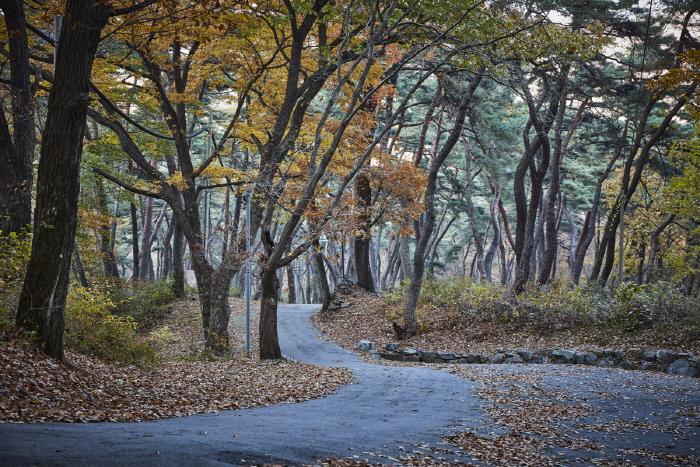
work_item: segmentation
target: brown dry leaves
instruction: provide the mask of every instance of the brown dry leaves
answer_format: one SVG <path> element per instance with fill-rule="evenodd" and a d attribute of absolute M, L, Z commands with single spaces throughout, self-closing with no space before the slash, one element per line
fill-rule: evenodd
<path fill-rule="evenodd" d="M 238 354 L 231 358 L 211 361 L 167 361 L 151 370 L 107 364 L 95 358 L 69 352 L 66 365 L 47 358 L 26 342 L 14 340 L 0 344 L 0 421 L 8 422 L 49 421 L 79 422 L 102 421 L 140 421 L 280 403 L 298 402 L 322 396 L 351 381 L 353 375 L 347 369 L 321 367 L 292 361 L 261 361 Z M 201 339 L 198 327 L 192 328 L 188 323 L 197 323 L 197 302 L 176 303 L 172 314 L 167 320 L 172 337 L 165 356 L 174 359 L 198 347 L 194 342 Z"/>
<path fill-rule="evenodd" d="M 615 333 L 611 328 L 585 328 L 570 329 L 544 334 L 512 329 L 506 325 L 482 322 L 463 322 L 438 307 L 432 307 L 428 310 L 419 310 L 419 321 L 429 329 L 401 342 L 404 347 L 411 347 L 423 350 L 466 353 L 474 352 L 490 354 L 504 350 L 526 349 L 536 351 L 552 348 L 572 348 L 594 350 L 609 348 L 622 351 L 632 348 L 661 348 L 678 351 L 696 351 L 697 349 L 676 348 L 668 341 L 650 331 L 622 334 Z M 380 350 L 386 343 L 398 341 L 391 328 L 391 316 L 397 316 L 397 311 L 387 304 L 379 297 L 355 287 L 353 294 L 340 297 L 351 306 L 315 317 L 315 324 L 332 340 L 350 349 L 355 349 L 359 340 L 368 339 Z"/>

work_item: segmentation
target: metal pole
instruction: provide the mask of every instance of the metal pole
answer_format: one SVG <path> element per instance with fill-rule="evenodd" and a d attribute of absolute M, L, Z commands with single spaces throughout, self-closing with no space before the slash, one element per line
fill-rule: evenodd
<path fill-rule="evenodd" d="M 63 16 L 59 15 L 56 15 L 54 21 L 54 54 L 53 58 L 54 72 L 55 74 L 55 68 L 57 60 L 57 54 L 59 42 L 59 38 L 62 25 Z"/>
<path fill-rule="evenodd" d="M 251 301 L 251 225 L 251 209 L 253 189 L 248 189 L 246 207 L 246 251 L 245 274 L 245 286 L 246 308 L 246 352 L 250 355 L 251 345 L 250 317 Z"/>
<path fill-rule="evenodd" d="M 621 285 L 624 281 L 625 268 L 624 265 L 625 254 L 624 249 L 625 246 L 624 241 L 624 236 L 625 230 L 624 219 L 625 209 L 624 205 L 625 197 L 623 196 L 620 203 L 619 210 L 619 243 L 618 250 L 619 248 L 618 269 L 618 285 Z"/>

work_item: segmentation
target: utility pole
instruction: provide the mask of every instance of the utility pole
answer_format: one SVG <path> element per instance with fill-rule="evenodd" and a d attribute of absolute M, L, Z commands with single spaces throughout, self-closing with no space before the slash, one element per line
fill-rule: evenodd
<path fill-rule="evenodd" d="M 246 205 L 246 249 L 245 272 L 245 285 L 246 327 L 246 351 L 248 355 L 250 355 L 251 347 L 251 332 L 250 328 L 251 314 L 251 257 L 252 253 L 251 248 L 251 207 L 253 191 L 253 186 L 248 191 Z"/>
<path fill-rule="evenodd" d="M 624 281 L 624 275 L 625 271 L 624 264 L 625 255 L 624 248 L 624 223 L 625 199 L 623 194 L 622 200 L 619 207 L 619 243 L 618 250 L 619 248 L 618 269 L 618 285 L 621 285 Z"/>

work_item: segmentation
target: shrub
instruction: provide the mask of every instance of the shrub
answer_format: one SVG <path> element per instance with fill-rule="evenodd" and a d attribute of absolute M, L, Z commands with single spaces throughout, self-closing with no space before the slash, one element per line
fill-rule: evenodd
<path fill-rule="evenodd" d="M 21 289 L 26 267 L 31 251 L 31 235 L 27 232 L 4 235 L 0 232 L 0 277 L 0 335 L 9 330 L 14 322 L 14 312 Z"/>
<path fill-rule="evenodd" d="M 480 284 L 474 283 L 468 278 L 458 277 L 439 280 L 425 280 L 422 287 L 416 315 L 420 330 L 424 332 L 436 326 L 436 321 L 446 317 L 447 321 L 440 324 L 451 326 L 470 321 L 491 321 L 499 319 L 506 291 L 504 287 L 499 284 L 485 282 Z M 405 300 L 407 283 L 400 288 L 387 293 L 384 297 L 384 301 L 391 308 L 388 317 L 392 320 L 400 320 L 402 313 L 402 306 Z"/>
<path fill-rule="evenodd" d="M 510 329 L 528 329 L 538 332 L 551 332 L 574 328 L 597 327 L 607 326 L 627 332 L 651 330 L 666 340 L 670 339 L 681 345 L 691 344 L 700 338 L 700 297 L 686 296 L 678 284 L 663 282 L 641 285 L 626 283 L 619 286 L 611 293 L 591 285 L 580 285 L 572 288 L 568 283 L 556 282 L 546 287 L 538 287 L 533 284 L 517 297 L 517 301 L 508 300 L 507 289 L 501 285 L 487 282 L 478 284 L 467 278 L 449 278 L 438 280 L 426 280 L 423 285 L 417 311 L 418 324 L 422 332 L 445 324 L 451 327 L 477 322 L 507 324 Z M 392 320 L 400 320 L 406 293 L 406 284 L 400 289 L 389 292 L 383 298 L 389 309 L 387 316 Z"/>
<path fill-rule="evenodd" d="M 177 343 L 181 340 L 181 337 L 175 333 L 167 326 L 162 326 L 157 329 L 151 332 L 148 338 L 149 343 L 159 352 L 165 351 L 170 345 Z"/>
<path fill-rule="evenodd" d="M 129 365 L 147 366 L 156 362 L 155 350 L 151 345 L 140 338 L 137 332 L 137 324 L 134 319 L 128 316 L 118 316 L 111 313 L 115 306 L 109 291 L 98 286 L 93 288 L 74 287 L 70 289 L 66 309 L 66 343 L 68 347 L 80 352 L 90 354 L 106 360 Z"/>
<path fill-rule="evenodd" d="M 534 287 L 525 291 L 520 297 L 516 310 L 522 326 L 528 326 L 538 331 L 553 331 L 566 329 L 578 326 L 597 326 L 605 324 L 609 316 L 610 299 L 594 287 L 583 285 L 572 288 L 563 283 L 555 283 L 547 287 Z"/>
<path fill-rule="evenodd" d="M 668 282 L 661 281 L 653 283 L 641 285 L 626 283 L 619 286 L 614 290 L 611 312 L 611 322 L 626 331 L 634 331 L 655 328 L 668 331 L 678 335 L 684 334 L 685 339 L 691 340 L 700 337 L 700 298 L 685 295 L 678 285 Z"/>
<path fill-rule="evenodd" d="M 110 294 L 114 303 L 114 313 L 120 316 L 131 317 L 137 324 L 140 330 L 146 329 L 152 326 L 163 318 L 167 310 L 167 305 L 175 300 L 172 290 L 170 282 L 164 281 L 157 282 L 139 282 L 129 285 L 123 285 L 113 288 Z"/>

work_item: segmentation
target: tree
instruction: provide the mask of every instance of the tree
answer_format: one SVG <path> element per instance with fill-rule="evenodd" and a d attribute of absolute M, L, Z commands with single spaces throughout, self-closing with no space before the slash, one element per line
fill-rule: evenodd
<path fill-rule="evenodd" d="M 453 125 L 447 139 L 429 165 L 425 192 L 423 196 L 425 217 L 419 232 L 412 265 L 413 269 L 405 305 L 404 306 L 404 326 L 408 335 L 415 335 L 417 331 L 417 324 L 415 314 L 423 278 L 426 248 L 435 223 L 434 200 L 438 173 L 443 164 L 458 141 L 462 131 L 471 99 L 483 78 L 484 70 L 479 70 L 471 79 L 467 88 L 463 93 L 456 106 L 456 112 Z"/>
<path fill-rule="evenodd" d="M 32 165 L 35 145 L 33 93 L 30 80 L 29 48 L 25 18 L 24 3 L 20 0 L 3 0 L 0 4 L 3 14 L 9 42 L 10 82 L 13 133 L 11 134 L 2 101 L 0 99 L 0 232 L 7 233 L 20 231 L 31 223 L 31 196 L 33 173 Z"/>
<path fill-rule="evenodd" d="M 53 83 L 49 96 L 46 122 L 43 132 L 37 184 L 37 199 L 34 217 L 34 230 L 31 254 L 17 309 L 17 325 L 25 330 L 37 332 L 48 355 L 63 359 L 64 312 L 77 218 L 77 207 L 80 184 L 79 172 L 85 126 L 85 119 L 89 102 L 90 76 L 102 29 L 106 26 L 110 17 L 126 11 L 112 9 L 108 3 L 67 0 L 65 18 L 60 34 Z"/>

